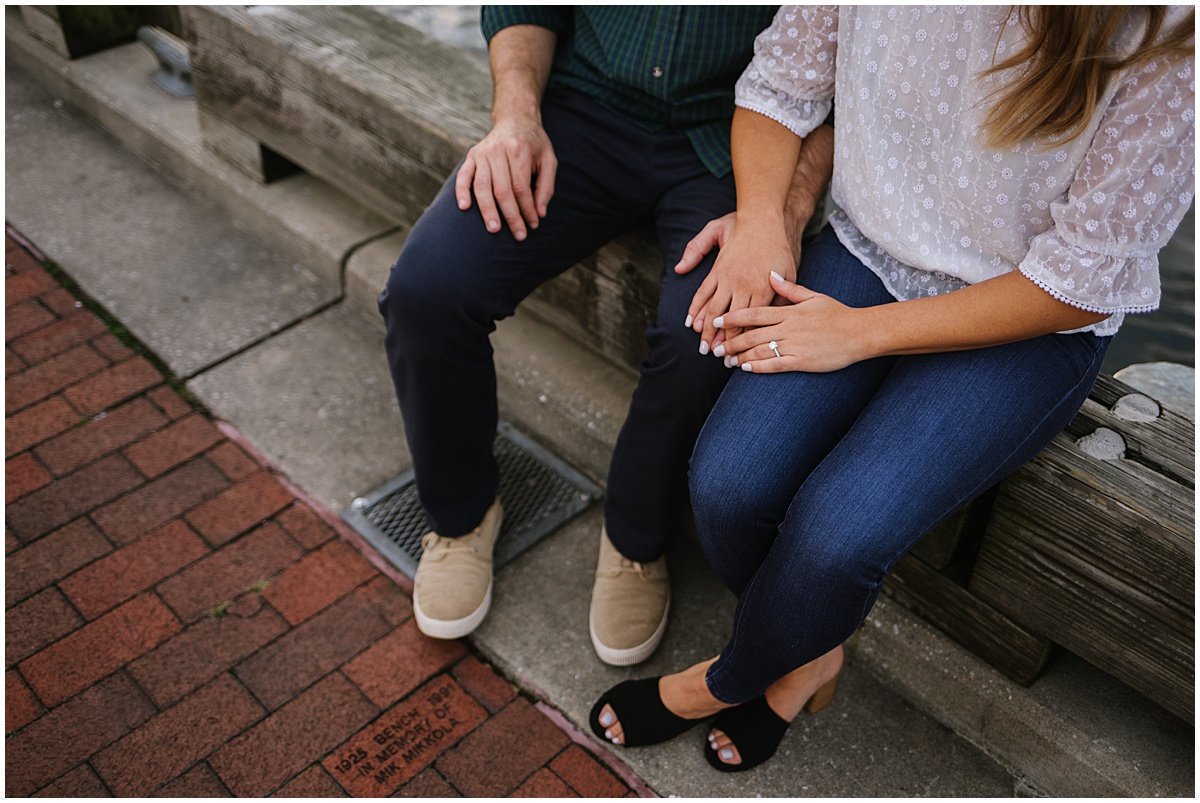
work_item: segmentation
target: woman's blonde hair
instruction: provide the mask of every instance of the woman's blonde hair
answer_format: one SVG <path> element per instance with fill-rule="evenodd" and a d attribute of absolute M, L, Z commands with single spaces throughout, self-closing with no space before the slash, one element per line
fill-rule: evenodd
<path fill-rule="evenodd" d="M 1084 131 L 1114 73 L 1162 56 L 1191 54 L 1193 50 L 1194 11 L 1161 37 L 1167 6 L 1071 6 L 1021 6 L 1017 15 L 1028 36 L 1025 46 L 985 72 L 984 76 L 1025 65 L 1017 80 L 1003 90 L 984 120 L 990 146 L 997 148 L 1010 147 L 1031 137 L 1056 144 L 1072 140 Z M 1124 27 L 1138 15 L 1145 16 L 1145 31 L 1138 46 L 1125 55 L 1115 51 L 1114 40 Z"/>

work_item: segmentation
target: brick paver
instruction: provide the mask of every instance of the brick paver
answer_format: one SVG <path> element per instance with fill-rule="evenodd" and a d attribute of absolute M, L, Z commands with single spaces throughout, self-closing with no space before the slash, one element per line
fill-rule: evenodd
<path fill-rule="evenodd" d="M 34 797 L 55 799 L 70 798 L 103 798 L 112 796 L 101 780 L 88 765 L 83 764 L 37 792 Z"/>
<path fill-rule="evenodd" d="M 35 454 L 56 475 L 61 476 L 77 469 L 108 453 L 128 444 L 166 424 L 169 419 L 145 398 L 139 398 L 95 418 L 83 419 L 84 423 L 36 447 Z"/>
<path fill-rule="evenodd" d="M 228 675 L 223 675 L 173 707 L 159 714 L 119 741 L 102 751 L 92 759 L 93 766 L 117 796 L 143 796 L 181 774 L 184 770 L 259 719 L 263 709 L 249 693 Z"/>
<path fill-rule="evenodd" d="M 154 797 L 183 798 L 200 798 L 227 797 L 231 795 L 210 767 L 205 763 L 200 763 L 173 781 L 165 785 L 154 793 Z"/>
<path fill-rule="evenodd" d="M 6 455 L 13 455 L 41 441 L 51 437 L 69 428 L 85 419 L 61 397 L 54 397 L 6 419 Z"/>
<path fill-rule="evenodd" d="M 448 797 L 464 795 L 623 796 L 630 788 L 460 642 L 425 639 L 416 628 L 409 596 L 336 535 L 329 523 L 182 396 L 140 348 L 122 340 L 10 238 L 6 240 L 6 703 L 6 794 L 10 796 L 87 797 L 361 796 Z"/>
<path fill-rule="evenodd" d="M 511 793 L 511 797 L 564 798 L 579 797 L 579 795 L 551 770 L 542 767 Z"/>
<path fill-rule="evenodd" d="M 42 464 L 32 454 L 26 453 L 6 461 L 5 471 L 6 497 L 6 503 L 11 503 L 27 494 L 44 486 L 50 482 L 51 477 Z"/>
<path fill-rule="evenodd" d="M 517 698 L 473 732 L 458 746 L 450 750 L 437 761 L 437 769 L 468 797 L 493 797 L 509 795 L 526 779 L 570 744 L 569 738 L 524 698 Z"/>
<path fill-rule="evenodd" d="M 91 619 L 175 573 L 208 552 L 208 546 L 183 522 L 176 520 L 103 557 L 61 581 L 60 586 L 74 605 L 86 618 Z"/>
<path fill-rule="evenodd" d="M 81 518 L 45 536 L 6 558 L 5 565 L 5 587 L 6 607 L 12 606 L 110 551 L 112 546 L 89 520 Z"/>

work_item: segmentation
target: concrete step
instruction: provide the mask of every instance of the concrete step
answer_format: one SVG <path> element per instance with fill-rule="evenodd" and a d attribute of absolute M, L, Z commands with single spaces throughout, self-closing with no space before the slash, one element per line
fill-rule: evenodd
<path fill-rule="evenodd" d="M 1061 655 L 1029 690 L 1015 685 L 900 607 L 883 598 L 874 610 L 851 663 L 837 706 L 792 728 L 782 756 L 749 776 L 714 777 L 700 762 L 698 745 L 682 739 L 660 748 L 621 754 L 660 794 L 897 794 L 993 795 L 1038 792 L 1060 795 L 1191 795 L 1193 738 L 1189 727 L 1080 661 Z M 210 201 L 226 210 L 252 208 L 263 224 L 251 229 L 267 243 L 285 241 L 326 264 L 315 275 L 335 264 L 344 292 L 332 306 L 310 311 L 194 372 L 189 388 L 245 434 L 295 481 L 335 511 L 408 465 L 385 365 L 373 297 L 403 237 L 381 221 L 360 227 L 333 221 L 341 208 L 353 221 L 372 221 L 369 214 L 324 188 L 287 197 L 286 182 L 248 190 L 240 173 L 205 164 L 204 148 L 179 149 L 171 144 L 187 136 L 188 115 L 176 114 L 149 127 L 127 122 L 143 118 L 135 100 L 153 95 L 124 85 L 149 81 L 149 69 L 134 68 L 137 51 L 121 48 L 64 66 L 23 50 L 10 17 L 6 37 L 14 61 L 30 64 L 70 106 L 43 122 L 79 130 L 83 114 L 97 121 L 130 150 L 143 156 L 168 153 L 194 161 L 150 174 L 171 178 L 202 200 L 190 214 L 180 205 L 170 220 L 137 234 L 144 242 L 173 242 L 214 214 Z M 683 544 L 672 553 L 677 601 L 668 640 L 647 667 L 616 671 L 594 660 L 584 630 L 598 519 L 594 510 L 547 539 L 500 572 L 494 613 L 473 639 L 523 687 L 541 692 L 572 721 L 580 725 L 592 698 L 618 678 L 674 668 L 719 650 L 733 602 L 692 549 Z M 593 476 L 601 479 L 633 385 L 630 377 L 526 314 L 502 322 L 495 336 L 502 414 Z M 9 132 L 7 151 L 33 164 L 81 170 L 99 154 L 96 137 L 79 137 L 73 150 L 46 153 L 16 125 Z M 127 302 L 119 315 L 150 344 L 175 324 Z M 8 198 L 10 220 L 30 203 L 52 211 L 71 191 L 67 182 L 48 182 L 42 199 Z M 56 247 L 51 254 L 90 291 L 104 280 L 103 270 L 88 278 L 82 252 Z M 135 275 L 207 269 L 183 259 L 152 262 L 131 253 L 126 261 Z M 66 242 L 76 219 L 50 214 L 44 233 L 49 243 Z M 92 253 L 105 253 L 125 234 L 119 226 L 96 225 Z M 201 329 L 230 327 L 234 310 L 214 308 Z M 36 92 L 29 80 L 9 70 L 10 98 Z M 284 263 L 247 257 L 247 267 L 277 275 Z M 352 236 L 320 242 L 326 214 L 329 228 Z M 100 222 L 117 210 L 102 205 L 86 211 Z M 287 218 L 308 213 L 317 223 L 299 228 Z M 51 95 L 33 103 L 54 109 Z M 265 199 L 279 191 L 278 206 Z"/>

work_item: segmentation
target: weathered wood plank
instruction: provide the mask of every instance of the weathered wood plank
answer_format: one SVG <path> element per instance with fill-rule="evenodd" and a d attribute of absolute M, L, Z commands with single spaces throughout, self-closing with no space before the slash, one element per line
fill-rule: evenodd
<path fill-rule="evenodd" d="M 1080 453 L 1069 434 L 1062 434 L 1034 460 L 1002 484 L 969 586 L 970 591 L 1033 631 L 1073 651 L 1189 720 L 1193 719 L 1194 663 L 1194 493 L 1131 460 L 1097 461 Z"/>
<path fill-rule="evenodd" d="M 1043 669 L 1052 647 L 1049 641 L 1030 632 L 933 569 L 913 554 L 908 554 L 895 566 L 885 582 L 885 591 L 909 608 L 1017 682 L 1027 686 Z"/>
<path fill-rule="evenodd" d="M 923 536 L 910 551 L 925 564 L 959 581 L 965 582 L 989 517 L 995 495 L 994 491 L 989 490 L 954 513 Z M 953 571 L 948 570 L 954 564 Z"/>
<path fill-rule="evenodd" d="M 242 132 L 402 224 L 411 224 L 429 203 L 466 149 L 488 130 L 491 88 L 487 73 L 459 52 L 368 8 L 273 8 L 270 12 L 254 13 L 234 8 L 188 8 L 193 37 L 194 74 L 201 115 Z M 644 330 L 656 311 L 661 261 L 655 241 L 643 231 L 624 236 L 532 294 L 528 308 L 617 364 L 635 372 L 645 353 Z"/>
<path fill-rule="evenodd" d="M 1162 409 L 1158 417 L 1148 422 L 1132 421 L 1115 416 L 1112 409 L 1121 398 L 1139 392 L 1111 376 L 1101 375 L 1097 380 L 1088 400 L 1067 430 L 1078 436 L 1094 431 L 1097 427 L 1106 427 L 1121 433 L 1126 445 L 1126 459 L 1138 462 L 1194 489 L 1195 423 L 1175 410 Z"/>
<path fill-rule="evenodd" d="M 22 19 L 30 33 L 59 56 L 69 59 L 71 55 L 68 45 L 56 7 L 52 6 L 44 6 L 24 5 L 20 7 Z"/>

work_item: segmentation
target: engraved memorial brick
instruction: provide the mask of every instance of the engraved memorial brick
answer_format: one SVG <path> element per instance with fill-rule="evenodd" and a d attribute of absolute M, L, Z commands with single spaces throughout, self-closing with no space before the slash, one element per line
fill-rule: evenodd
<path fill-rule="evenodd" d="M 323 762 L 323 767 L 352 795 L 358 797 L 387 797 L 430 764 L 443 752 L 456 743 L 487 717 L 487 712 L 450 677 L 444 674 L 436 677 L 387 711 L 348 741 Z"/>

